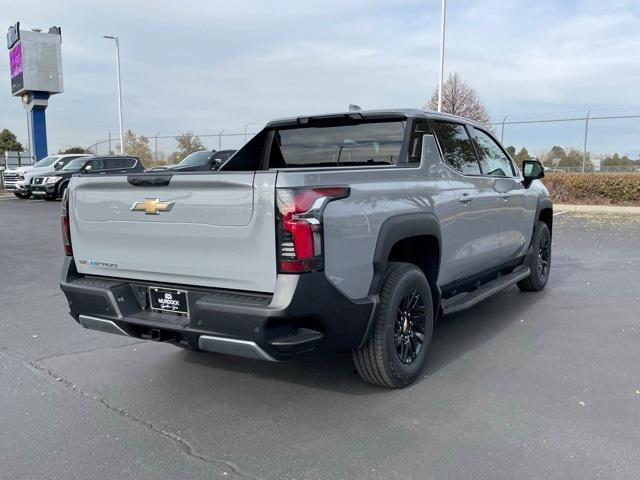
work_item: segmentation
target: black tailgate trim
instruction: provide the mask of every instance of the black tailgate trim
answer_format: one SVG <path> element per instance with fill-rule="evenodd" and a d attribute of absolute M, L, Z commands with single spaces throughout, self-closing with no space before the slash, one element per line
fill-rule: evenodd
<path fill-rule="evenodd" d="M 168 186 L 172 177 L 172 174 L 151 175 L 147 174 L 142 174 L 140 175 L 128 175 L 127 178 L 128 183 L 136 187 L 155 187 Z"/>

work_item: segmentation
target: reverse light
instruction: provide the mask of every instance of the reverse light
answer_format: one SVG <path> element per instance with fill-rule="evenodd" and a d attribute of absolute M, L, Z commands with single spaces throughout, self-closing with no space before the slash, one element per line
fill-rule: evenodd
<path fill-rule="evenodd" d="M 62 236 L 64 251 L 65 255 L 72 256 L 73 252 L 71 242 L 70 230 L 69 215 L 69 196 L 68 189 L 66 189 L 63 195 L 61 206 L 62 211 L 61 214 L 61 224 Z"/>
<path fill-rule="evenodd" d="M 276 188 L 277 221 L 278 273 L 303 273 L 323 270 L 324 265 L 323 252 L 323 228 L 322 216 L 324 209 L 330 201 L 347 197 L 351 190 L 347 187 L 337 186 L 312 188 Z"/>

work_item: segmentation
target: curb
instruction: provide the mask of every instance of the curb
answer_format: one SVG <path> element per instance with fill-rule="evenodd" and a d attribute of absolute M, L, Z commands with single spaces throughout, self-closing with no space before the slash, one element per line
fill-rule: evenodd
<path fill-rule="evenodd" d="M 626 214 L 640 215 L 640 207 L 636 206 L 611 206 L 607 205 L 603 206 L 597 205 L 583 205 L 561 204 L 554 204 L 554 211 L 590 213 L 603 213 Z"/>

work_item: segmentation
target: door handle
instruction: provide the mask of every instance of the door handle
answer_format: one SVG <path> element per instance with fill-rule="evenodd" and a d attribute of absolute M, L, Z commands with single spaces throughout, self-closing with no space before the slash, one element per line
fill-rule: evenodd
<path fill-rule="evenodd" d="M 466 203 L 470 202 L 473 198 L 470 194 L 466 193 L 464 193 L 459 196 L 459 201 L 466 204 Z"/>

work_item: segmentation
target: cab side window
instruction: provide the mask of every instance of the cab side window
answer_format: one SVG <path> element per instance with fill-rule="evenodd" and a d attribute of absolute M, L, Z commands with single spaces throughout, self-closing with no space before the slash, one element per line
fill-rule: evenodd
<path fill-rule="evenodd" d="M 480 175 L 481 171 L 476 154 L 466 129 L 464 125 L 446 122 L 434 121 L 432 126 L 443 153 L 444 161 L 452 168 L 465 175 Z"/>
<path fill-rule="evenodd" d="M 511 162 L 497 143 L 487 134 L 481 130 L 471 127 L 470 131 L 475 143 L 483 173 L 484 175 L 495 176 L 503 176 L 510 177 L 515 175 Z"/>

